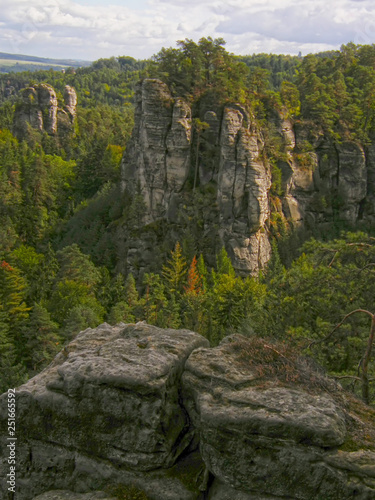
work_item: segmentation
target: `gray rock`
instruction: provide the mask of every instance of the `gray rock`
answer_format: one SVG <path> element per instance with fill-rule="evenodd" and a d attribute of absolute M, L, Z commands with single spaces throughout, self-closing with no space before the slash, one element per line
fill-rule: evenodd
<path fill-rule="evenodd" d="M 360 219 L 372 220 L 375 206 L 374 199 L 373 153 L 372 145 L 365 151 L 359 144 L 348 141 L 337 143 L 325 138 L 322 132 L 313 137 L 309 128 L 309 124 L 298 124 L 295 135 L 292 122 L 280 119 L 279 127 L 280 133 L 284 140 L 285 149 L 289 156 L 288 166 L 289 170 L 285 177 L 286 170 L 284 167 L 284 175 L 285 193 L 283 197 L 283 213 L 295 225 L 307 224 L 313 220 L 315 224 L 328 222 L 334 219 L 348 222 L 354 224 Z M 339 213 L 332 205 L 332 200 L 336 200 L 340 205 Z M 309 141 L 312 150 L 305 153 L 303 148 Z M 296 161 L 294 153 L 298 155 L 300 160 Z"/>
<path fill-rule="evenodd" d="M 340 212 L 341 218 L 354 224 L 358 217 L 360 203 L 365 199 L 367 192 L 367 174 L 365 154 L 362 147 L 352 142 L 345 142 L 337 146 L 339 162 L 338 192 L 344 202 L 344 205 Z"/>
<path fill-rule="evenodd" d="M 247 112 L 242 107 L 225 107 L 222 124 L 220 142 L 220 160 L 217 199 L 220 212 L 220 222 L 224 245 L 229 249 L 233 264 L 236 270 L 246 274 L 251 273 L 256 274 L 266 264 L 270 257 L 270 244 L 265 230 L 265 226 L 270 214 L 268 195 L 271 184 L 271 176 L 269 167 L 261 160 L 260 149 L 261 145 L 259 135 L 254 126 L 250 127 L 249 122 L 250 118 Z M 246 225 L 242 230 L 237 232 L 239 218 L 243 218 Z"/>
<path fill-rule="evenodd" d="M 54 90 L 50 85 L 44 84 L 40 84 L 37 88 L 39 106 L 42 112 L 43 118 L 43 127 L 49 135 L 54 135 L 57 131 L 57 112 L 58 104 L 56 94 Z"/>
<path fill-rule="evenodd" d="M 28 126 L 39 131 L 45 131 L 50 135 L 56 135 L 60 121 L 63 130 L 70 129 L 75 118 L 76 114 L 77 97 L 74 89 L 66 85 L 64 94 L 65 104 L 65 110 L 58 109 L 58 102 L 55 90 L 50 85 L 44 84 L 40 84 L 24 89 L 21 93 L 21 101 L 17 104 L 14 119 L 14 132 L 19 139 L 24 139 Z"/>
<path fill-rule="evenodd" d="M 194 433 L 184 408 L 180 405 L 179 382 L 186 360 L 194 348 L 208 345 L 208 341 L 196 333 L 185 330 L 162 330 L 143 323 L 135 325 L 121 325 L 114 327 L 104 324 L 97 328 L 85 330 L 58 355 L 49 367 L 17 390 L 17 420 L 20 439 L 18 443 L 19 463 L 18 483 L 20 490 L 20 499 L 39 492 L 42 477 L 45 489 L 62 488 L 74 486 L 73 490 L 98 489 L 109 478 L 119 477 L 118 468 L 128 471 L 129 480 L 143 472 L 172 467 L 179 456 L 193 441 Z M 5 395 L 0 399 L 2 420 L 6 413 L 6 399 Z M 72 478 L 72 484 L 66 484 L 67 470 Z M 77 488 L 80 480 L 82 478 L 82 489 Z M 48 473 L 55 470 L 55 479 Z M 0 424 L 7 425 L 3 419 Z"/>
<path fill-rule="evenodd" d="M 251 365 L 252 348 L 242 336 L 228 336 L 217 348 L 209 349 L 207 340 L 195 333 L 185 330 L 162 330 L 142 322 L 135 325 L 120 324 L 114 327 L 105 324 L 82 332 L 58 355 L 47 369 L 16 390 L 17 439 L 16 450 L 16 468 L 17 500 L 91 500 L 110 497 L 118 488 L 139 493 L 152 500 L 201 500 L 205 498 L 220 500 L 270 500 L 279 498 L 301 500 L 343 500 L 352 499 L 371 500 L 375 498 L 375 452 L 366 450 L 346 451 L 347 444 L 354 440 L 350 430 L 355 422 L 365 431 L 368 424 L 360 421 L 337 385 L 315 372 L 304 372 L 321 382 L 319 390 L 303 385 L 262 376 L 258 359 Z M 0 397 L 0 475 L 4 478 L 9 471 L 7 440 L 7 393 Z M 0 485 L 0 495 L 5 498 L 6 486 L 3 481 Z M 326 390 L 339 392 L 335 400 Z M 369 407 L 365 413 L 372 415 Z"/>
<path fill-rule="evenodd" d="M 174 98 L 166 85 L 158 80 L 144 79 L 138 87 L 136 95 L 135 124 L 132 137 L 122 161 L 122 189 L 133 195 L 140 188 L 146 207 L 145 224 L 166 218 L 175 222 L 179 204 L 187 204 L 181 193 L 189 176 L 195 177 L 196 163 L 198 159 L 199 183 L 217 182 L 217 199 L 220 239 L 231 255 L 235 269 L 243 274 L 256 273 L 266 264 L 270 257 L 270 246 L 267 233 L 267 223 L 270 214 L 268 194 L 271 184 L 270 168 L 260 155 L 263 144 L 251 115 L 241 106 L 235 104 L 224 108 L 222 117 L 212 110 L 207 110 L 202 117 L 210 127 L 201 133 L 198 151 L 197 137 L 192 141 L 192 119 L 190 104 L 182 98 Z M 139 251 L 136 255 L 126 256 L 128 269 L 137 268 L 131 262 L 138 260 L 141 266 L 147 268 L 147 262 L 143 264 L 143 257 Z"/>
<path fill-rule="evenodd" d="M 276 500 L 282 498 L 273 496 L 259 494 L 255 492 L 250 493 L 246 493 L 242 491 L 236 490 L 228 485 L 216 479 L 215 479 L 209 491 L 208 500 Z M 281 497 L 285 500 L 291 499 L 293 497 L 286 496 Z"/>
<path fill-rule="evenodd" d="M 375 498 L 375 483 L 373 479 L 375 452 L 345 453 L 336 451 L 346 438 L 346 415 L 328 394 L 310 394 L 301 387 L 278 386 L 271 382 L 260 381 L 257 374 L 239 358 L 240 354 L 231 347 L 238 337 L 229 337 L 217 348 L 211 349 L 201 348 L 193 352 L 187 361 L 182 379 L 183 385 L 184 403 L 200 435 L 200 449 L 204 462 L 212 474 L 223 483 L 243 493 L 311 500 L 324 498 L 341 500 L 351 498 L 356 494 L 363 499 Z"/>
<path fill-rule="evenodd" d="M 73 121 L 76 115 L 77 97 L 77 95 L 75 89 L 67 85 L 66 85 L 64 90 L 64 94 L 65 110 L 69 113 L 71 121 Z"/>
<path fill-rule="evenodd" d="M 53 490 L 55 491 L 50 491 L 37 496 L 32 500 L 112 500 L 116 497 L 110 496 L 103 492 L 99 492 L 85 493 L 81 494 L 66 490 Z"/>
<path fill-rule="evenodd" d="M 173 188 L 180 189 L 186 177 L 186 171 L 189 167 L 189 160 L 186 156 L 190 139 L 190 108 L 181 98 L 175 102 L 167 86 L 159 80 L 145 79 L 138 85 L 136 93 L 136 101 L 135 122 L 133 134 L 122 163 L 122 180 L 123 188 L 134 194 L 138 188 L 142 192 L 147 208 L 146 223 L 154 220 L 166 213 L 168 201 Z M 176 161 L 173 160 L 173 151 L 176 155 Z M 167 154 L 168 146 L 172 150 Z"/>

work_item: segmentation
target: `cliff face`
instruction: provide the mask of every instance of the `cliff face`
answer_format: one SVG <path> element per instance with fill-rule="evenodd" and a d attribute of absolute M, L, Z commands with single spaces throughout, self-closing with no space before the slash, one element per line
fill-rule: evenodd
<path fill-rule="evenodd" d="M 189 103 L 180 98 L 174 99 L 166 85 L 160 81 L 147 79 L 140 84 L 137 90 L 135 124 L 133 135 L 122 163 L 122 187 L 133 195 L 139 190 L 146 204 L 145 224 L 163 218 L 173 221 L 188 179 L 192 182 L 197 167 L 198 184 L 203 184 L 212 181 L 216 184 L 217 194 L 216 199 L 218 215 L 219 226 L 218 230 L 222 245 L 226 246 L 237 270 L 246 274 L 255 273 L 266 263 L 270 255 L 270 247 L 266 227 L 269 216 L 268 192 L 271 185 L 270 166 L 261 158 L 262 138 L 244 107 L 235 105 L 219 110 L 219 114 L 214 110 L 206 110 L 203 117 L 209 128 L 200 134 L 193 129 L 192 112 Z M 210 158 L 204 151 L 210 143 L 215 151 Z"/>
<path fill-rule="evenodd" d="M 122 166 L 122 178 L 123 186 L 133 194 L 140 188 L 147 208 L 145 222 L 148 223 L 160 217 L 165 216 L 172 202 L 171 198 L 182 189 L 190 169 L 191 119 L 191 109 L 181 98 L 174 101 L 167 86 L 158 80 L 146 80 L 137 88 L 136 99 L 135 124 L 132 139 Z"/>
<path fill-rule="evenodd" d="M 67 85 L 64 92 L 64 108 L 59 108 L 55 90 L 50 85 L 44 84 L 29 87 L 23 90 L 21 96 L 21 100 L 16 108 L 14 120 L 14 130 L 15 134 L 19 139 L 23 139 L 29 126 L 40 131 L 44 131 L 51 135 L 55 135 L 58 131 L 58 127 L 63 130 L 70 129 L 75 118 L 76 112 L 77 98 L 75 90 Z"/>
<path fill-rule="evenodd" d="M 256 346 L 242 336 L 228 336 L 217 348 L 210 348 L 207 340 L 196 333 L 185 330 L 163 330 L 143 323 L 112 326 L 106 324 L 82 332 L 59 354 L 48 368 L 16 390 L 16 420 L 17 500 L 30 500 L 111 498 L 107 488 L 118 484 L 135 486 L 147 495 L 136 497 L 157 500 L 247 499 L 282 498 L 305 500 L 333 499 L 338 500 L 358 499 L 369 500 L 375 497 L 375 452 L 374 411 L 344 393 L 335 383 L 301 361 L 294 372 L 282 382 L 275 376 L 263 377 L 265 365 L 259 366 L 259 348 L 269 360 L 270 346 L 261 340 Z M 9 471 L 8 428 L 7 412 L 8 394 L 0 396 L 0 470 L 3 479 Z M 0 496 L 7 498 L 6 485 L 3 480 L 0 484 Z M 287 366 L 284 358 L 275 361 L 286 370 L 294 365 Z M 295 380 L 298 376 L 307 379 L 308 387 Z M 92 492 L 105 489 L 108 494 Z"/>
<path fill-rule="evenodd" d="M 373 221 L 374 215 L 374 170 L 373 145 L 367 150 L 358 143 L 346 141 L 340 143 L 329 140 L 322 135 L 313 137 L 309 132 L 307 124 L 294 127 L 290 121 L 285 120 L 280 123 L 280 131 L 286 145 L 289 157 L 287 162 L 281 165 L 284 176 L 284 189 L 283 210 L 285 215 L 294 225 L 303 224 L 317 224 L 335 221 L 345 222 L 354 226 L 358 221 L 363 220 Z M 306 141 L 312 146 L 309 151 L 303 151 Z"/>
<path fill-rule="evenodd" d="M 136 96 L 136 115 L 134 132 L 122 162 L 122 189 L 132 194 L 141 193 L 146 205 L 145 224 L 160 220 L 176 223 L 177 208 L 182 204 L 191 203 L 196 175 L 197 185 L 204 186 L 210 183 L 215 187 L 216 199 L 212 211 L 216 216 L 215 222 L 220 244 L 226 247 L 236 270 L 242 274 L 255 274 L 264 267 L 271 255 L 270 241 L 271 207 L 293 228 L 305 225 L 310 226 L 339 221 L 354 225 L 361 220 L 373 221 L 375 213 L 374 191 L 375 183 L 375 150 L 373 145 L 366 150 L 359 144 L 351 142 L 334 143 L 319 132 L 314 135 L 307 124 L 294 125 L 290 120 L 277 116 L 275 123 L 285 151 L 284 159 L 275 162 L 281 173 L 281 189 L 277 201 L 270 191 L 272 180 L 270 162 L 267 158 L 263 136 L 250 112 L 242 106 L 234 104 L 221 107 L 211 102 L 195 106 L 194 115 L 209 126 L 198 132 L 190 104 L 181 98 L 174 98 L 166 85 L 158 80 L 146 79 L 139 84 Z M 133 272 L 132 262 L 146 248 L 141 244 L 141 250 L 132 247 L 130 257 L 124 254 L 124 259 Z M 202 216 L 205 228 L 212 229 L 212 222 Z"/>

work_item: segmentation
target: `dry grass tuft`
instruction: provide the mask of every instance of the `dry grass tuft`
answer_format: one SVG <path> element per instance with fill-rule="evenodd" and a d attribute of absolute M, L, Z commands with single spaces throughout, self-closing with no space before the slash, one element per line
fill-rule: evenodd
<path fill-rule="evenodd" d="M 340 391 L 340 387 L 333 379 L 329 378 L 323 370 L 311 359 L 301 355 L 298 349 L 284 342 L 277 342 L 266 339 L 253 336 L 248 338 L 238 335 L 234 337 L 234 341 L 227 344 L 230 351 L 235 354 L 236 362 L 242 367 L 248 367 L 259 379 L 272 380 L 281 384 L 294 385 L 302 386 L 306 390 L 316 393 L 326 392 L 337 395 Z"/>

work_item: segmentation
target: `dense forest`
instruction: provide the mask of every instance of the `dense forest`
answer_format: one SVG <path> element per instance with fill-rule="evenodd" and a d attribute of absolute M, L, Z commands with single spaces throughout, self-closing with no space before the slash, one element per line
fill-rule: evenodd
<path fill-rule="evenodd" d="M 276 111 L 296 122 L 309 122 L 311 130 L 339 141 L 344 139 L 369 144 L 374 137 L 375 97 L 375 46 L 357 46 L 351 43 L 336 51 L 302 57 L 260 54 L 240 58 L 225 51 L 225 41 L 206 38 L 196 43 L 191 40 L 180 41 L 177 48 L 163 49 L 149 61 L 137 61 L 127 56 L 98 60 L 89 67 L 59 71 L 18 72 L 0 75 L 0 389 L 4 391 L 42 370 L 62 347 L 80 331 L 106 321 L 111 324 L 143 320 L 161 327 L 185 327 L 203 334 L 215 345 L 228 333 L 236 332 L 284 341 L 305 354 L 311 355 L 332 374 L 370 401 L 375 399 L 374 362 L 368 365 L 370 393 L 363 393 L 363 375 L 374 318 L 375 228 L 332 225 L 324 231 L 294 232 L 285 220 L 273 227 L 273 257 L 259 277 L 238 277 L 224 248 L 216 254 L 216 262 L 208 261 L 199 243 L 199 215 L 202 205 L 209 205 L 211 199 L 208 190 L 199 187 L 187 212 L 186 237 L 180 241 L 168 241 L 161 250 L 162 266 L 159 273 L 148 273 L 138 283 L 130 273 L 119 273 L 116 230 L 121 224 L 135 239 L 139 231 L 143 207 L 140 196 L 129 199 L 120 192 L 120 162 L 131 134 L 134 121 L 134 93 L 137 82 L 144 77 L 159 78 L 168 84 L 176 96 L 183 95 L 194 104 L 204 99 L 245 104 L 264 131 L 266 151 L 272 166 L 272 189 L 276 198 L 281 188 L 280 175 L 275 161 L 285 155 L 282 143 L 273 129 L 272 117 Z M 37 83 L 47 83 L 55 89 L 60 101 L 66 84 L 76 89 L 78 99 L 77 115 L 74 130 L 65 136 L 54 136 L 29 128 L 22 141 L 14 136 L 13 121 L 21 89 Z M 195 124 L 197 130 L 205 125 L 198 120 Z M 304 152 L 312 146 L 306 141 Z"/>

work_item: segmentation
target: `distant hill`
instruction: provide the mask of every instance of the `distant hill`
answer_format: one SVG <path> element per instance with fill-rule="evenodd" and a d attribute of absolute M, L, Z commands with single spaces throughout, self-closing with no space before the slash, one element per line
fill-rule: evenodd
<path fill-rule="evenodd" d="M 34 71 L 51 68 L 56 70 L 63 69 L 70 67 L 76 68 L 81 67 L 86 67 L 91 65 L 91 61 L 76 60 L 70 59 L 51 59 L 19 54 L 9 54 L 0 52 L 0 73 L 16 72 L 23 71 Z"/>

